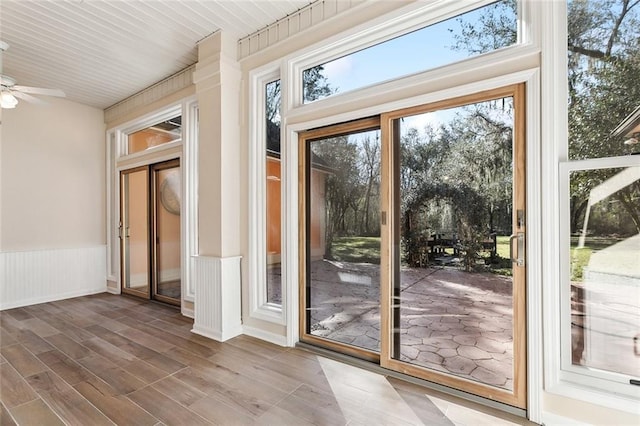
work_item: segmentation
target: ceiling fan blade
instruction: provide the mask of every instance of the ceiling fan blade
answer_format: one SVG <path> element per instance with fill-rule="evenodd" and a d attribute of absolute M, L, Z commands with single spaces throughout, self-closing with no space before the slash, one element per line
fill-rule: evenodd
<path fill-rule="evenodd" d="M 15 97 L 37 105 L 44 105 L 47 103 L 42 100 L 26 93 L 21 92 L 17 91 L 11 91 L 11 92 Z"/>
<path fill-rule="evenodd" d="M 27 86 L 23 86 L 15 85 L 11 89 L 15 91 L 19 91 L 25 93 L 43 95 L 48 96 L 65 97 L 66 95 L 62 90 L 56 89 L 50 89 L 34 87 Z"/>

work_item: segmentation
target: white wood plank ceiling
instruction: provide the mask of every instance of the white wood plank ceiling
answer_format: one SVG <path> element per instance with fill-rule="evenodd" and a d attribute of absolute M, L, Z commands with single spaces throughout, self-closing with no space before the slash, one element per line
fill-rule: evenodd
<path fill-rule="evenodd" d="M 311 3 L 309 0 L 59 0 L 0 0 L 0 39 L 11 46 L 2 55 L 2 73 L 16 79 L 19 85 L 62 89 L 70 100 L 104 109 L 197 62 L 197 41 L 220 29 L 231 33 L 238 39 L 253 33 Z"/>

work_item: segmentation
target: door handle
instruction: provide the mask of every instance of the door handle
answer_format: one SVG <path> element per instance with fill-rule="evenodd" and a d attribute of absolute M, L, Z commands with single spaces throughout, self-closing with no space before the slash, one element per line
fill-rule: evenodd
<path fill-rule="evenodd" d="M 121 240 L 123 238 L 122 231 L 123 225 L 122 227 L 122 222 L 120 222 L 118 228 L 118 236 Z"/>
<path fill-rule="evenodd" d="M 525 265 L 525 232 L 517 232 L 511 236 L 509 240 L 510 252 L 510 256 L 511 262 L 521 267 Z M 514 256 L 514 240 L 516 240 L 516 248 L 517 252 Z"/>

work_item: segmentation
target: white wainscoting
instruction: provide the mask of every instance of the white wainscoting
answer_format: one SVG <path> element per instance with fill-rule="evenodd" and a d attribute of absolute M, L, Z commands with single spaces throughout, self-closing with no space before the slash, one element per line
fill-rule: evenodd
<path fill-rule="evenodd" d="M 215 258 L 217 257 L 194 256 L 194 266 L 193 275 L 195 292 L 194 311 L 194 325 L 192 332 L 219 341 L 224 341 L 236 336 L 242 334 L 241 309 L 241 257 Z"/>
<path fill-rule="evenodd" d="M 106 245 L 97 247 L 10 252 L 0 252 L 0 309 L 7 309 L 103 292 L 107 291 L 106 280 Z"/>

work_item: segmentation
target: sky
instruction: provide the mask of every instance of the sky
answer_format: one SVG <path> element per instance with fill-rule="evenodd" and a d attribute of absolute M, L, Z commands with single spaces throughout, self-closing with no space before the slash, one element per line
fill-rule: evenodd
<path fill-rule="evenodd" d="M 455 39 L 450 29 L 459 34 L 460 25 L 456 17 L 407 34 L 324 64 L 324 72 L 332 86 L 342 92 L 436 67 L 463 59 L 470 55 L 465 51 L 457 51 L 452 48 L 455 44 Z M 482 13 L 483 8 L 460 15 L 467 22 L 476 20 Z"/>
<path fill-rule="evenodd" d="M 465 51 L 457 51 L 452 48 L 455 44 L 455 39 L 449 28 L 459 33 L 460 25 L 456 17 L 413 32 L 324 64 L 324 74 L 327 78 L 330 85 L 340 93 L 433 68 L 467 58 L 469 54 Z M 423 114 L 405 119 L 405 125 L 421 130 L 428 124 L 436 126 L 452 118 L 453 112 Z M 475 20 L 482 14 L 482 8 L 461 15 L 466 22 Z"/>

